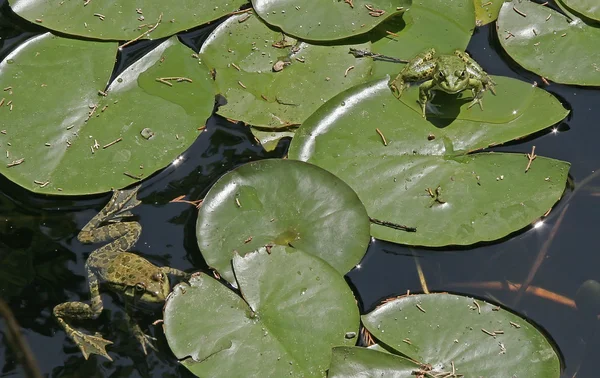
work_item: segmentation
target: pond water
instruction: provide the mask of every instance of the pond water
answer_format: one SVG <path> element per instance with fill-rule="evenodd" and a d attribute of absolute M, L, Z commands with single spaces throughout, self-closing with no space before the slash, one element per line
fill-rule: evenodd
<path fill-rule="evenodd" d="M 536 154 L 571 162 L 571 180 L 563 198 L 542 224 L 516 233 L 499 242 L 467 248 L 430 250 L 414 248 L 373 240 L 362 263 L 346 276 L 355 291 L 362 312 L 368 312 L 386 297 L 422 291 L 417 267 L 418 263 L 430 291 L 448 291 L 471 295 L 506 305 L 535 323 L 552 337 L 563 356 L 566 377 L 598 377 L 595 363 L 600 356 L 596 314 L 585 314 L 568 305 L 544 297 L 539 293 L 521 295 L 509 286 L 526 281 L 537 261 L 539 268 L 531 282 L 531 286 L 574 299 L 579 287 L 587 280 L 600 280 L 596 233 L 600 219 L 600 179 L 595 176 L 600 164 L 600 129 L 597 124 L 600 117 L 600 89 L 542 83 L 539 77 L 516 66 L 502 50 L 490 25 L 476 30 L 467 50 L 489 74 L 514 77 L 530 83 L 537 81 L 540 86 L 554 94 L 572 112 L 561 124 L 527 139 L 493 150 L 527 153 L 536 145 Z M 159 310 L 142 318 L 141 326 L 157 339 L 158 351 L 145 356 L 128 331 L 122 305 L 118 298 L 108 293 L 103 294 L 105 309 L 100 318 L 87 324 L 115 343 L 109 349 L 114 362 L 96 357 L 85 360 L 52 317 L 52 306 L 66 301 L 89 300 L 89 294 L 83 264 L 96 245 L 82 245 L 76 238 L 79 231 L 106 203 L 110 195 L 62 199 L 28 193 L 0 176 L 0 297 L 7 301 L 17 319 L 43 374 L 54 377 L 138 377 L 191 376 L 170 353 L 160 327 L 150 324 L 160 316 Z M 195 241 L 196 210 L 192 205 L 168 202 L 182 194 L 191 200 L 200 199 L 220 176 L 238 165 L 254 160 L 284 156 L 289 142 L 284 140 L 274 152 L 267 153 L 257 144 L 247 128 L 214 116 L 207 123 L 207 128 L 179 161 L 144 182 L 138 196 L 143 203 L 133 211 L 144 229 L 134 251 L 155 263 L 189 271 L 207 269 Z M 0 59 L 25 39 L 41 31 L 37 26 L 21 22 L 9 10 L 6 2 L 0 2 Z M 0 319 L 0 377 L 22 376 L 23 372 L 8 344 L 5 323 Z M 119 66 L 120 71 L 154 43 L 143 42 L 128 49 Z M 202 29 L 180 36 L 188 44 L 198 45 L 210 30 Z"/>

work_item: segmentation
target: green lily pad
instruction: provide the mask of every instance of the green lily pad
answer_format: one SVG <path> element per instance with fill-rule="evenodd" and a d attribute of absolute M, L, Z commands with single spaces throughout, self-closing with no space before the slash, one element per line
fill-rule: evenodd
<path fill-rule="evenodd" d="M 5 121 L 2 127 L 5 133 L 0 134 L 0 151 L 5 160 L 0 166 L 0 172 L 14 182 L 29 190 L 40 193 L 77 195 L 104 192 L 131 184 L 168 165 L 194 141 L 199 132 L 197 128 L 210 116 L 214 102 L 214 92 L 209 73 L 200 67 L 188 48 L 179 43 L 175 37 L 165 41 L 128 68 L 104 90 L 113 68 L 117 44 L 110 42 L 95 42 L 61 38 L 47 33 L 31 39 L 11 53 L 0 64 L 0 87 L 9 88 L 1 96 L 7 98 L 0 110 Z M 185 77 L 187 81 L 166 80 L 171 86 L 155 79 L 165 77 Z"/>
<path fill-rule="evenodd" d="M 472 0 L 429 0 L 418 4 L 413 4 L 408 12 L 401 17 L 394 17 L 378 26 L 371 34 L 373 43 L 372 52 L 401 59 L 408 60 L 427 49 L 434 47 L 439 54 L 450 54 L 456 49 L 464 51 L 468 44 L 475 26 L 474 8 Z M 375 61 L 373 75 L 378 78 L 387 75 L 394 77 L 402 69 L 402 65 L 395 63 Z M 388 32 L 396 34 L 391 36 Z"/>
<path fill-rule="evenodd" d="M 155 0 L 137 1 L 100 1 L 96 0 L 66 1 L 56 2 L 41 0 L 9 0 L 9 4 L 14 12 L 28 21 L 37 23 L 49 29 L 68 34 L 104 40 L 131 40 L 149 31 L 143 38 L 157 39 L 172 35 L 180 31 L 195 27 L 217 19 L 239 9 L 247 1 L 241 0 L 227 0 L 198 1 L 190 0 L 178 1 L 176 5 L 171 6 L 167 3 Z"/>
<path fill-rule="evenodd" d="M 476 26 L 482 26 L 488 24 L 496 20 L 498 17 L 499 12 L 504 0 L 473 0 L 475 9 L 476 19 Z"/>
<path fill-rule="evenodd" d="M 595 0 L 559 0 L 557 1 L 565 5 L 570 9 L 583 16 L 596 21 L 600 21 L 600 3 Z"/>
<path fill-rule="evenodd" d="M 360 347 L 344 347 L 334 347 L 332 353 L 331 366 L 329 371 L 328 378 L 370 378 L 368 377 L 405 378 L 414 377 L 421 368 L 418 363 L 406 358 L 372 349 Z"/>
<path fill-rule="evenodd" d="M 451 373 L 462 374 L 466 377 L 560 377 L 560 360 L 552 345 L 538 329 L 524 319 L 511 312 L 494 305 L 472 298 L 444 293 L 434 294 L 412 295 L 399 298 L 384 304 L 368 314 L 362 316 L 362 322 L 373 336 L 398 353 L 406 356 L 422 364 L 429 364 L 436 373 Z"/>
<path fill-rule="evenodd" d="M 231 260 L 236 252 L 243 255 L 266 245 L 290 245 L 316 255 L 329 263 L 342 275 L 346 273 L 360 261 L 365 253 L 369 242 L 369 219 L 365 209 L 355 193 L 346 184 L 330 173 L 314 165 L 288 160 L 263 160 L 243 165 L 221 177 L 208 192 L 199 211 L 196 230 L 198 245 L 208 265 L 216 269 L 222 277 L 234 284 Z"/>
<path fill-rule="evenodd" d="M 312 0 L 300 2 L 290 0 L 252 0 L 253 7 L 261 18 L 267 23 L 280 29 L 285 33 L 305 40 L 320 41 L 327 41 L 338 40 L 366 33 L 374 27 L 388 18 L 400 14 L 412 4 L 412 0 L 378 0 L 328 1 Z"/>
<path fill-rule="evenodd" d="M 242 376 L 283 377 L 288 376 L 323 377 L 329 365 L 332 346 L 354 344 L 359 325 L 359 316 L 354 297 L 343 277 L 326 262 L 307 253 L 287 247 L 275 246 L 268 252 L 264 250 L 233 259 L 233 267 L 241 293 L 241 297 L 211 277 L 201 274 L 191 278 L 189 283 L 176 286 L 166 302 L 164 310 L 164 331 L 170 348 L 188 369 L 198 376 L 207 377 L 229 377 Z"/>
<path fill-rule="evenodd" d="M 357 84 L 365 82 L 370 75 L 371 61 L 366 59 L 356 59 L 348 53 L 350 47 L 369 49 L 369 43 L 354 45 L 318 46 L 295 40 L 271 29 L 255 16 L 245 14 L 231 17 L 214 30 L 202 47 L 199 55 L 203 64 L 216 72 L 216 83 L 222 95 L 226 97 L 228 104 L 220 107 L 218 113 L 230 119 L 240 120 L 252 125 L 273 128 L 279 128 L 301 123 L 321 105 L 336 94 Z M 281 71 L 274 72 L 273 67 L 279 61 Z M 286 47 L 277 48 L 273 44 Z"/>
<path fill-rule="evenodd" d="M 530 224 L 550 209 L 563 193 L 569 167 L 568 163 L 539 157 L 533 162 L 529 171 L 525 173 L 528 160 L 524 154 L 479 153 L 465 154 L 471 151 L 517 139 L 545 128 L 562 120 L 568 113 L 553 96 L 542 90 L 516 80 L 495 78 L 498 82 L 496 99 L 487 103 L 483 112 L 474 107 L 470 110 L 479 116 L 501 114 L 490 109 L 502 105 L 503 98 L 512 106 L 514 99 L 504 97 L 509 93 L 517 93 L 509 87 L 523 88 L 521 102 L 527 106 L 508 111 L 515 118 L 505 123 L 492 119 L 486 122 L 469 120 L 470 113 L 459 113 L 456 119 L 430 117 L 426 120 L 416 111 L 394 97 L 387 85 L 387 79 L 355 87 L 337 96 L 324 105 L 298 129 L 290 147 L 289 157 L 315 164 L 335 174 L 356 191 L 371 217 L 417 228 L 417 232 L 405 232 L 374 224 L 370 230 L 374 237 L 404 244 L 430 246 L 466 245 L 499 239 Z M 376 129 L 386 138 L 386 147 Z"/>
<path fill-rule="evenodd" d="M 546 78 L 559 83 L 595 86 L 600 85 L 600 50 L 597 45 L 600 38 L 600 28 L 587 23 L 580 19 L 571 20 L 550 8 L 527 0 L 516 2 L 507 2 L 503 4 L 498 20 L 499 41 L 504 49 L 518 64 L 527 69 Z"/>

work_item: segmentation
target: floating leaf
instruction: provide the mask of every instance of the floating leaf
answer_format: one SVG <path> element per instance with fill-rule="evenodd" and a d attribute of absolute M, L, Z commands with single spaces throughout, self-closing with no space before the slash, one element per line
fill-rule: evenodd
<path fill-rule="evenodd" d="M 572 10 L 588 18 L 593 20 L 600 21 L 600 3 L 596 0 L 558 0 L 558 2 L 562 3 Z"/>
<path fill-rule="evenodd" d="M 475 24 L 473 4 L 472 0 L 429 0 L 411 6 L 410 10 L 401 18 L 395 17 L 377 27 L 371 35 L 374 37 L 372 50 L 377 53 L 401 59 L 408 60 L 427 49 L 435 48 L 438 53 L 451 53 L 456 49 L 464 51 L 471 37 Z M 403 67 L 395 63 L 376 61 L 374 67 L 374 77 L 381 77 L 387 74 L 394 77 Z"/>
<path fill-rule="evenodd" d="M 333 98 L 308 119 L 298 130 L 290 146 L 289 157 L 319 165 L 342 179 L 356 191 L 371 217 L 417 228 L 417 232 L 405 232 L 378 225 L 372 226 L 371 233 L 378 238 L 406 244 L 427 246 L 464 245 L 499 239 L 526 226 L 547 212 L 563 194 L 569 163 L 538 157 L 525 174 L 528 160 L 524 154 L 481 153 L 466 155 L 464 153 L 516 139 L 543 129 L 562 120 L 567 112 L 553 96 L 540 89 L 516 80 L 494 77 L 497 82 L 497 96 L 487 94 L 484 99 L 485 111 L 476 107 L 466 110 L 468 102 L 451 97 L 460 108 L 448 111 L 457 119 L 430 117 L 426 120 L 415 110 L 403 104 L 417 88 L 412 88 L 402 96 L 403 101 L 398 101 L 387 86 L 387 79 L 353 88 Z M 515 93 L 520 92 L 517 103 L 524 105 L 513 109 Z"/>
<path fill-rule="evenodd" d="M 0 172 L 16 183 L 34 192 L 72 195 L 105 192 L 113 188 L 123 187 L 149 175 L 169 164 L 194 141 L 198 134 L 197 127 L 201 126 L 210 115 L 214 104 L 214 93 L 210 76 L 190 55 L 191 51 L 174 37 L 162 43 L 128 68 L 104 91 L 113 68 L 117 44 L 109 42 L 95 42 L 61 38 L 47 33 L 31 39 L 7 56 L 0 66 L 0 87 L 12 89 L 3 92 L 6 100 L 0 111 L 6 134 L 0 134 L 0 152 L 8 157 L 0 167 Z M 159 83 L 156 78 L 181 77 L 186 80 L 168 80 Z"/>
<path fill-rule="evenodd" d="M 225 117 L 242 121 L 255 126 L 278 128 L 301 123 L 321 105 L 336 94 L 357 84 L 365 82 L 369 76 L 372 63 L 368 58 L 358 60 L 348 53 L 350 46 L 362 49 L 369 49 L 369 43 L 357 45 L 318 46 L 295 40 L 269 28 L 255 16 L 239 15 L 227 20 L 214 30 L 200 50 L 200 57 L 203 64 L 216 71 L 216 84 L 228 101 L 227 105 L 221 106 L 218 112 Z M 275 64 L 280 71 L 273 72 Z"/>
<path fill-rule="evenodd" d="M 496 20 L 498 17 L 499 12 L 504 0 L 473 0 L 475 9 L 476 19 L 476 26 L 482 26 L 488 24 Z"/>
<path fill-rule="evenodd" d="M 437 374 L 450 373 L 462 374 L 466 377 L 560 377 L 560 360 L 550 342 L 531 324 L 524 319 L 497 306 L 472 298 L 444 293 L 406 296 L 387 302 L 368 314 L 362 316 L 362 322 L 373 336 L 398 353 L 406 356 L 420 363 L 429 365 Z"/>
<path fill-rule="evenodd" d="M 355 193 L 343 182 L 325 170 L 310 164 L 287 160 L 263 160 L 244 165 L 226 174 L 217 181 L 207 194 L 199 211 L 196 231 L 199 247 L 208 265 L 216 269 L 222 277 L 233 283 L 234 279 L 230 261 L 236 252 L 243 255 L 269 244 L 288 245 L 313 253 L 326 261 L 343 275 L 361 261 L 369 242 L 369 220 L 365 209 Z"/>
<path fill-rule="evenodd" d="M 328 378 L 351 378 L 374 377 L 397 378 L 405 378 L 414 377 L 421 367 L 415 362 L 403 357 L 371 349 L 360 347 L 335 347 L 332 351 L 331 367 L 329 371 Z"/>
<path fill-rule="evenodd" d="M 285 33 L 305 40 L 322 41 L 338 40 L 366 33 L 378 24 L 390 17 L 401 13 L 412 4 L 411 0 L 359 0 L 337 1 L 306 0 L 300 3 L 292 0 L 252 0 L 253 7 L 262 19 L 268 23 L 280 29 Z"/>
<path fill-rule="evenodd" d="M 559 83 L 596 86 L 600 85 L 600 50 L 597 45 L 600 38 L 600 28 L 579 19 L 571 20 L 550 8 L 527 0 L 516 2 L 504 2 L 498 20 L 499 40 L 503 48 L 518 64 L 535 73 Z"/>
<path fill-rule="evenodd" d="M 164 328 L 166 337 L 173 352 L 196 375 L 206 377 L 227 377 L 242 376 L 282 377 L 286 376 L 323 377 L 330 363 L 330 351 L 333 346 L 354 344 L 359 325 L 359 316 L 354 297 L 342 276 L 324 261 L 299 250 L 287 247 L 275 246 L 268 252 L 264 250 L 233 259 L 233 267 L 242 298 L 208 275 L 201 274 L 190 279 L 190 283 L 177 285 L 167 300 L 164 310 Z"/>
<path fill-rule="evenodd" d="M 54 2 L 43 0 L 9 0 L 9 4 L 15 13 L 31 22 L 36 22 L 49 29 L 68 34 L 104 40 L 131 40 L 149 31 L 143 38 L 156 39 L 172 35 L 180 31 L 195 27 L 217 19 L 238 9 L 247 1 L 241 0 L 230 0 L 226 1 L 218 0 L 205 1 L 183 0 L 172 6 L 162 1 L 152 0 L 130 1 L 115 1 L 87 0 Z"/>

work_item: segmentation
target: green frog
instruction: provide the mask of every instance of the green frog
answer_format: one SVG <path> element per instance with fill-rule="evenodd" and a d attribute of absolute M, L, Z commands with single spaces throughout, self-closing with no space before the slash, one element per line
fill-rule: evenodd
<path fill-rule="evenodd" d="M 164 302 L 170 290 L 168 274 L 189 279 L 188 273 L 169 267 L 158 267 L 138 255 L 126 251 L 137 242 L 141 232 L 141 226 L 137 221 L 121 222 L 122 218 L 133 216 L 129 210 L 141 203 L 136 197 L 139 186 L 132 189 L 115 191 L 107 205 L 85 225 L 78 235 L 78 240 L 84 243 L 89 243 L 112 240 L 111 242 L 93 251 L 88 258 L 85 264 L 91 296 L 91 305 L 81 302 L 68 302 L 57 305 L 53 310 L 54 315 L 67 334 L 78 346 L 86 359 L 92 354 L 98 354 L 112 360 L 104 348 L 112 342 L 101 337 L 99 333 L 89 335 L 73 328 L 66 322 L 65 318 L 81 320 L 98 318 L 103 309 L 103 305 L 99 290 L 99 283 L 106 283 L 111 290 L 123 295 L 125 299 L 127 318 L 136 338 L 140 343 L 146 355 L 148 347 L 155 349 L 152 343 L 153 338 L 145 334 L 129 313 L 136 304 Z"/>
<path fill-rule="evenodd" d="M 407 82 L 426 81 L 419 86 L 419 101 L 424 119 L 426 115 L 426 105 L 433 97 L 432 90 L 439 90 L 451 94 L 455 94 L 470 89 L 473 95 L 473 99 L 468 108 L 478 103 L 483 111 L 482 99 L 484 92 L 489 89 L 495 95 L 494 83 L 490 76 L 465 52 L 456 49 L 453 55 L 436 55 L 436 51 L 432 48 L 421 53 L 408 62 L 401 72 L 389 84 L 395 96 L 399 99 L 404 89 L 408 86 Z"/>

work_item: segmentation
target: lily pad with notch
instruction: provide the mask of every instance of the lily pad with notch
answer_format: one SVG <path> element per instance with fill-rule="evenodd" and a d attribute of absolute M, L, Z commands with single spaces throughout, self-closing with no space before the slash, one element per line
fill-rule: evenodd
<path fill-rule="evenodd" d="M 330 45 L 316 45 L 294 39 L 270 28 L 254 14 L 232 16 L 216 28 L 203 45 L 199 53 L 201 64 L 212 70 L 215 76 L 215 82 L 220 92 L 227 100 L 227 104 L 220 107 L 218 111 L 220 115 L 265 129 L 278 129 L 300 124 L 323 103 L 341 91 L 368 80 L 373 62 L 369 59 L 356 59 L 348 53 L 349 47 L 368 50 L 371 43 Z"/>
<path fill-rule="evenodd" d="M 264 246 L 281 245 L 290 245 L 316 255 L 329 263 L 342 275 L 359 263 L 366 251 L 370 239 L 369 230 L 369 218 L 363 205 L 354 191 L 334 175 L 316 166 L 302 162 L 286 160 L 263 160 L 243 165 L 221 177 L 209 190 L 199 211 L 196 229 L 198 245 L 208 265 L 216 270 L 225 279 L 231 283 L 235 283 L 230 261 L 236 253 L 243 255 Z"/>
<path fill-rule="evenodd" d="M 194 275 L 188 284 L 178 284 L 167 300 L 164 309 L 164 331 L 171 350 L 191 372 L 199 376 L 239 376 L 243 370 L 245 376 L 284 377 L 289 376 L 323 377 L 329 366 L 332 346 L 355 344 L 359 323 L 359 315 L 353 294 L 342 276 L 326 262 L 310 253 L 289 247 L 275 246 L 268 252 L 263 248 L 244 257 L 236 255 L 233 260 L 233 268 L 240 291 L 239 295 L 211 277 L 204 274 Z"/>
<path fill-rule="evenodd" d="M 125 1 L 106 1 L 90 0 L 53 2 L 44 0 L 8 0 L 12 10 L 18 15 L 33 23 L 37 23 L 49 29 L 62 33 L 103 40 L 131 40 L 139 37 L 151 39 L 163 38 L 174 34 L 215 20 L 239 9 L 247 1 L 241 0 L 220 0 L 202 1 L 186 0 L 178 1 L 176 5 L 171 6 L 163 1 L 155 0 Z"/>
<path fill-rule="evenodd" d="M 199 133 L 197 127 L 203 124 L 212 112 L 215 94 L 208 71 L 198 66 L 197 61 L 190 57 L 191 51 L 174 37 L 161 43 L 125 70 L 106 88 L 113 69 L 118 43 L 84 41 L 59 37 L 47 33 L 32 38 L 8 55 L 0 64 L 0 86 L 11 89 L 5 91 L 6 101 L 0 112 L 6 121 L 0 139 L 2 154 L 9 156 L 8 163 L 0 165 L 0 172 L 17 184 L 31 191 L 47 194 L 77 195 L 105 192 L 113 188 L 123 187 L 140 180 L 165 167 L 193 143 Z"/>
<path fill-rule="evenodd" d="M 592 86 L 600 86 L 600 50 L 597 45 L 600 38 L 600 28 L 591 22 L 580 19 L 572 15 L 568 17 L 550 8 L 528 0 L 505 2 L 501 9 L 498 20 L 499 41 L 506 52 L 522 67 L 548 79 L 559 83 Z"/>
<path fill-rule="evenodd" d="M 412 5 L 412 0 L 356 0 L 334 1 L 306 0 L 301 3 L 291 0 L 251 0 L 252 4 L 259 16 L 269 24 L 280 29 L 287 34 L 304 40 L 321 41 L 330 41 L 343 39 L 369 32 L 372 28 L 391 17 L 401 14 Z"/>
<path fill-rule="evenodd" d="M 469 377 L 474 376 L 497 377 L 513 376 L 517 377 L 559 377 L 561 368 L 559 355 L 548 338 L 532 324 L 525 319 L 505 309 L 478 299 L 446 293 L 403 296 L 387 302 L 361 317 L 364 327 L 392 353 L 408 357 L 419 364 L 420 368 L 433 376 L 445 374 L 459 374 Z M 333 357 L 335 362 L 351 365 L 358 357 L 365 364 L 372 363 L 374 367 L 389 369 L 397 362 L 399 369 L 407 369 L 407 362 L 378 355 L 374 352 L 357 352 L 348 361 Z M 333 372 L 340 368 L 332 366 Z"/>
<path fill-rule="evenodd" d="M 475 107 L 450 119 L 432 117 L 425 119 L 416 111 L 394 97 L 386 79 L 358 86 L 340 94 L 325 104 L 299 128 L 290 146 L 289 158 L 313 163 L 333 173 L 354 189 L 366 207 L 370 217 L 416 228 L 418 232 L 405 232 L 374 224 L 370 230 L 374 237 L 403 244 L 429 246 L 466 245 L 499 239 L 527 226 L 545 214 L 562 197 L 569 168 L 568 163 L 537 156 L 526 172 L 528 161 L 526 154 L 492 153 L 469 153 L 486 147 L 504 143 L 542 130 L 560 121 L 568 113 L 556 99 L 547 92 L 516 80 L 498 78 L 497 96 L 486 104 L 484 112 Z M 520 87 L 522 91 L 517 103 L 526 105 L 514 109 L 515 99 L 505 97 L 511 93 L 518 93 Z"/>

